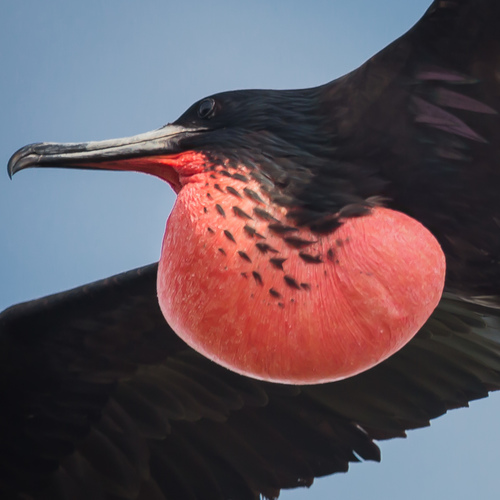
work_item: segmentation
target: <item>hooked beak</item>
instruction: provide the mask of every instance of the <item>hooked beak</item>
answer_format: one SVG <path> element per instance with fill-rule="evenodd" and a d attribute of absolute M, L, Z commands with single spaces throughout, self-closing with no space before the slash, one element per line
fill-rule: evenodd
<path fill-rule="evenodd" d="M 154 160 L 160 156 L 165 157 L 178 154 L 185 150 L 187 146 L 180 146 L 183 140 L 204 131 L 200 128 L 192 129 L 177 125 L 168 124 L 161 128 L 153 131 L 125 138 L 79 143 L 37 143 L 28 145 L 18 150 L 10 159 L 8 165 L 9 178 L 21 170 L 34 167 L 74 168 L 85 169 L 121 170 L 134 170 L 159 175 L 157 170 L 158 166 Z M 139 157 L 144 161 L 138 162 Z"/>

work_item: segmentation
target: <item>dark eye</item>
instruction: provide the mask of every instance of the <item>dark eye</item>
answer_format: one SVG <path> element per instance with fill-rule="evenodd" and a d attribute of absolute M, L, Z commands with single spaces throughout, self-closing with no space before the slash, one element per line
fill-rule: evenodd
<path fill-rule="evenodd" d="M 211 118 L 214 114 L 215 107 L 215 103 L 214 99 L 209 98 L 211 99 L 206 99 L 201 102 L 198 109 L 198 116 L 203 119 L 207 119 Z"/>

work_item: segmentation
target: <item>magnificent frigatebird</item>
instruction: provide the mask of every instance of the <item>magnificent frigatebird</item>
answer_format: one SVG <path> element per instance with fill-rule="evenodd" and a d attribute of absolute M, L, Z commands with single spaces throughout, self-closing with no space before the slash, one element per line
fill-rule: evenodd
<path fill-rule="evenodd" d="M 458 135 L 459 137 L 460 138 L 460 133 L 457 134 L 457 132 L 464 131 L 464 129 L 462 128 L 458 128 L 460 129 L 453 131 L 455 132 L 454 135 Z M 450 116 L 448 114 L 448 123 L 443 124 L 445 125 L 449 125 Z M 469 102 L 470 105 L 473 101 L 465 99 L 465 102 Z M 476 112 L 478 112 L 477 105 L 478 107 L 477 100 L 476 98 L 476 105 L 475 103 L 476 108 Z M 483 112 L 488 107 L 486 104 L 486 107 L 482 107 Z M 475 138 L 468 137 L 469 140 L 473 140 Z M 463 96 L 461 99 L 462 104 L 464 101 Z M 446 87 L 445 85 L 445 90 L 450 90 Z M 460 83 L 465 84 L 464 80 Z M 443 114 L 441 114 L 440 117 L 443 118 Z M 460 159 L 455 158 L 455 162 L 456 161 Z M 457 123 L 455 120 L 454 124 L 456 125 Z M 450 133 L 449 129 L 446 133 Z M 489 106 L 490 110 L 492 107 L 493 106 Z M 465 161 L 465 158 L 463 158 L 462 161 Z M 470 81 L 469 84 L 472 84 Z M 457 74 L 453 75 L 456 76 L 456 75 Z M 491 114 L 491 113 L 492 112 L 488 113 Z M 462 140 L 464 140 L 463 139 L 459 139 Z M 484 106 L 484 101 L 483 104 Z M 444 137 L 446 137 L 445 135 Z M 456 137 L 455 138 L 456 140 Z"/>

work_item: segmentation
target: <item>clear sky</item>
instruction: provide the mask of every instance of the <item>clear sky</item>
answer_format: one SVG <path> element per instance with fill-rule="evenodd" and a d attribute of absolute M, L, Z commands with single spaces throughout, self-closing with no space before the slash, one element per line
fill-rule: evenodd
<path fill-rule="evenodd" d="M 70 2 L 61 0 L 2 0 L 0 7 L 0 259 L 0 307 L 72 287 L 158 260 L 165 222 L 174 199 L 166 183 L 140 174 L 41 170 L 23 171 L 10 182 L 5 169 L 10 154 L 30 142 L 51 141 L 63 142 L 93 140 L 130 135 L 159 127 L 175 118 L 196 99 L 218 91 L 245 88 L 295 88 L 318 85 L 350 71 L 413 25 L 424 12 L 431 0 L 322 0 L 317 2 L 260 0 L 249 2 L 212 1 L 120 0 Z M 282 493 L 283 500 L 347 500 L 498 499 L 500 484 L 498 464 L 500 398 L 496 395 L 434 421 L 432 428 L 411 432 L 408 439 L 381 443 L 383 464 L 356 464 L 348 474 L 316 481 L 311 490 Z"/>

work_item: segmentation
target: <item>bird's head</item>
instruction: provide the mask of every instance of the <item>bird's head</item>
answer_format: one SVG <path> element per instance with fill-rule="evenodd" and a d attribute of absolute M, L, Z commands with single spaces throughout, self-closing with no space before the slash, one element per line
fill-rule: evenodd
<path fill-rule="evenodd" d="M 268 380 L 291 383 L 315 383 L 341 379 L 368 369 L 401 348 L 419 330 L 438 303 L 444 286 L 445 262 L 439 244 L 421 224 L 402 213 L 383 208 L 374 201 L 380 182 L 372 173 L 344 162 L 327 118 L 321 111 L 320 88 L 291 91 L 242 91 L 221 93 L 201 100 L 191 106 L 177 121 L 154 131 L 124 139 L 72 144 L 39 143 L 24 147 L 13 156 L 9 164 L 10 175 L 29 167 L 68 167 L 147 172 L 168 181 L 178 196 L 166 226 L 158 275 L 158 299 L 166 320 L 187 343 L 214 361 L 240 373 Z"/>

